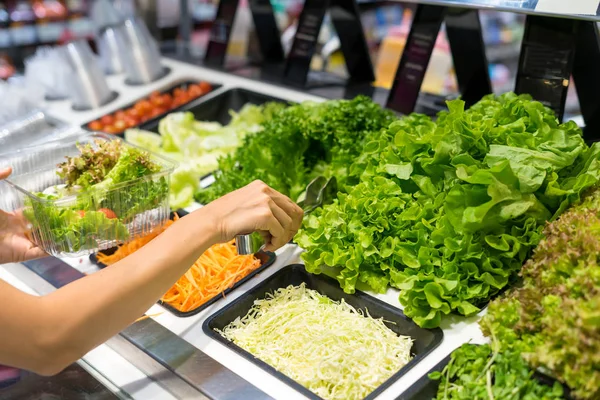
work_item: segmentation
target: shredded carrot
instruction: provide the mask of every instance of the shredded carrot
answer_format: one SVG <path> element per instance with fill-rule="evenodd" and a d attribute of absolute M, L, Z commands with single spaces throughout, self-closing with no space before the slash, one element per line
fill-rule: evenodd
<path fill-rule="evenodd" d="M 238 255 L 233 241 L 227 243 L 214 245 L 205 252 L 183 276 L 164 295 L 161 300 L 182 312 L 189 312 L 199 307 L 211 299 L 221 294 L 260 266 L 260 261 L 253 255 Z"/>
<path fill-rule="evenodd" d="M 262 262 L 253 255 L 238 255 L 234 241 L 227 243 L 214 245 L 204 252 L 188 271 L 161 297 L 161 301 L 182 312 L 189 312 L 199 307 L 208 301 L 231 287 L 260 266 Z M 98 261 L 108 265 L 113 264 L 131 254 L 148 243 L 170 226 L 174 222 L 171 221 L 166 225 L 144 237 L 133 240 L 123 245 L 113 255 L 97 254 Z"/>
<path fill-rule="evenodd" d="M 165 224 L 155 229 L 145 236 L 137 238 L 122 245 L 111 255 L 108 255 L 101 252 L 97 252 L 97 260 L 106 265 L 111 265 L 123 259 L 136 251 L 148 243 L 159 235 L 176 221 L 180 218 L 175 214 L 174 220 L 170 220 Z"/>

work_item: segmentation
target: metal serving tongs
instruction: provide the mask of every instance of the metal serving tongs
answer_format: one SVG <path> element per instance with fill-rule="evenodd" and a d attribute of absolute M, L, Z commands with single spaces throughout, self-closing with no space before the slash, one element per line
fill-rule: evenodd
<path fill-rule="evenodd" d="M 329 204 L 334 200 L 337 194 L 337 181 L 335 177 L 327 178 L 323 176 L 319 176 L 311 181 L 307 186 L 305 193 L 300 196 L 300 200 L 296 203 L 304 210 L 305 215 L 310 213 L 319 207 Z M 237 235 L 235 239 L 238 255 L 245 255 L 253 254 L 261 250 L 264 244 L 260 238 L 256 235 L 248 234 Z"/>

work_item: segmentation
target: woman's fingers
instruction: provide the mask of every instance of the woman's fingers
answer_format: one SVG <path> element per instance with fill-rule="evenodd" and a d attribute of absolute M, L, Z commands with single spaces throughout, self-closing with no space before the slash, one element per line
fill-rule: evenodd
<path fill-rule="evenodd" d="M 271 236 L 269 242 L 266 243 L 265 249 L 269 251 L 274 251 L 286 244 L 287 242 L 285 239 L 288 235 L 286 231 L 279 221 L 272 213 L 269 209 L 269 213 L 270 213 L 265 222 L 265 230 L 267 230 Z"/>
<path fill-rule="evenodd" d="M 288 232 L 292 229 L 293 221 L 291 216 L 287 213 L 274 201 L 269 201 L 269 206 L 272 212 L 275 217 L 279 222 L 285 231 Z"/>
<path fill-rule="evenodd" d="M 290 219 L 291 224 L 287 228 L 295 233 L 300 227 L 302 222 L 303 214 L 303 210 L 294 202 L 286 196 L 271 188 L 268 188 L 269 194 L 274 202 Z"/>

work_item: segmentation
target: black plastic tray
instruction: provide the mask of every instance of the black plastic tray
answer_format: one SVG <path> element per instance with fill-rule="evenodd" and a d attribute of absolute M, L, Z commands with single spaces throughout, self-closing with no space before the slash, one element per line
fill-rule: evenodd
<path fill-rule="evenodd" d="M 172 306 L 159 300 L 157 303 L 162 306 L 175 315 L 179 317 L 189 317 L 197 314 L 216 302 L 221 298 L 225 296 L 243 284 L 273 265 L 276 260 L 276 253 L 260 251 L 254 255 L 261 261 L 261 266 L 236 283 L 230 288 L 217 295 L 193 310 L 187 312 L 183 312 L 178 310 Z M 96 254 L 95 252 L 89 256 L 90 261 L 97 265 L 100 268 L 104 268 L 108 266 L 98 261 Z M 119 247 L 115 247 L 110 249 L 101 251 L 106 254 L 109 255 L 115 252 Z M 176 212 L 181 218 L 189 213 L 181 209 Z M 174 215 L 172 211 L 170 218 L 173 219 Z"/>
<path fill-rule="evenodd" d="M 191 100 L 191 101 L 176 108 L 169 110 L 164 113 L 139 124 L 136 128 L 141 128 L 147 124 L 155 124 L 158 128 L 158 122 L 168 114 L 174 112 L 182 111 L 187 107 L 193 104 L 196 104 L 206 96 L 223 86 L 214 82 L 203 81 L 211 84 L 212 90 L 195 99 Z M 122 111 L 133 107 L 138 101 L 146 99 L 150 96 L 150 93 L 132 102 L 127 105 L 114 110 L 110 113 L 106 113 L 99 117 L 82 125 L 81 128 L 88 131 L 96 132 L 88 127 L 88 124 L 101 118 L 106 115 L 112 115 L 119 111 Z M 177 88 L 185 88 L 192 84 L 200 83 L 202 81 L 188 80 L 180 81 L 164 89 L 159 91 L 161 94 L 172 93 L 173 90 Z M 124 131 L 115 134 L 118 136 L 124 136 Z"/>
<path fill-rule="evenodd" d="M 245 104 L 249 104 L 261 105 L 268 102 L 273 102 L 290 103 L 290 102 L 279 98 L 239 88 L 234 88 L 223 92 L 208 99 L 199 98 L 181 107 L 178 111 L 189 111 L 193 113 L 196 120 L 203 121 L 218 122 L 223 125 L 228 124 L 231 120 L 230 110 L 239 111 Z M 146 122 L 139 127 L 142 129 L 154 132 L 158 132 L 159 118 Z"/>
<path fill-rule="evenodd" d="M 172 306 L 159 300 L 158 303 L 175 315 L 179 317 L 190 317 L 196 315 L 228 294 L 251 279 L 267 269 L 276 261 L 276 254 L 271 252 L 260 251 L 254 255 L 261 261 L 261 266 L 236 283 L 230 288 L 217 295 L 198 307 L 188 312 L 183 312 L 178 310 Z"/>
<path fill-rule="evenodd" d="M 220 335 L 215 329 L 221 330 L 232 321 L 247 314 L 256 299 L 263 299 L 267 294 L 290 285 L 298 285 L 304 282 L 308 288 L 312 289 L 337 301 L 343 299 L 349 304 L 358 309 L 367 310 L 372 317 L 377 318 L 383 317 L 388 327 L 398 334 L 411 336 L 414 341 L 412 349 L 413 359 L 406 365 L 371 393 L 366 399 L 373 399 L 413 367 L 441 343 L 443 336 L 442 330 L 438 328 L 430 330 L 421 328 L 404 315 L 402 311 L 378 299 L 359 291 L 352 295 L 344 293 L 336 280 L 323 275 L 314 275 L 307 272 L 303 264 L 295 264 L 284 268 L 208 318 L 203 325 L 204 332 L 210 337 L 220 342 L 237 353 L 278 378 L 311 399 L 321 399 L 317 395 L 269 365 Z"/>
<path fill-rule="evenodd" d="M 450 361 L 452 355 L 448 355 L 437 364 L 398 397 L 395 400 L 412 400 L 435 399 L 437 395 L 440 382 L 439 380 L 432 380 L 427 376 L 431 373 L 436 372 L 441 372 Z M 546 375 L 537 372 L 533 375 L 539 382 L 547 385 L 552 386 L 556 380 Z M 571 400 L 574 398 L 570 395 L 570 389 L 563 384 L 564 392 L 564 399 Z"/>

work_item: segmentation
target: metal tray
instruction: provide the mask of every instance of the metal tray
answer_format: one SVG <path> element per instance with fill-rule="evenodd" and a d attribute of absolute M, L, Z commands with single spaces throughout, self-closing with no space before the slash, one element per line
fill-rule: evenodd
<path fill-rule="evenodd" d="M 451 355 L 448 355 L 437 364 L 398 397 L 395 400 L 410 400 L 435 399 L 437 395 L 440 382 L 439 380 L 433 380 L 429 379 L 428 375 L 434 372 L 441 372 L 451 360 Z M 533 375 L 539 382 L 547 385 L 552 386 L 556 380 L 546 375 L 537 372 Z M 572 400 L 573 398 L 570 394 L 570 390 L 563 384 L 565 399 Z"/>
<path fill-rule="evenodd" d="M 261 266 L 237 282 L 230 288 L 224 291 L 193 310 L 187 312 L 183 312 L 170 305 L 159 300 L 158 303 L 159 304 L 178 317 L 189 317 L 199 313 L 217 301 L 262 272 L 272 265 L 273 265 L 276 260 L 276 253 L 260 251 L 254 255 L 261 261 Z M 90 261 L 100 268 L 105 268 L 108 266 L 97 260 L 97 253 L 94 253 L 89 256 Z M 170 218 L 173 219 L 176 212 L 181 218 L 189 213 L 181 208 L 175 212 L 172 212 Z M 114 253 L 119 247 L 115 247 L 104 251 L 102 253 L 109 255 Z"/>
<path fill-rule="evenodd" d="M 196 120 L 203 121 L 218 122 L 223 125 L 228 124 L 231 120 L 230 110 L 239 111 L 247 103 L 259 105 L 269 102 L 275 102 L 290 103 L 290 102 L 279 98 L 239 88 L 234 88 L 223 92 L 208 99 L 199 98 L 181 107 L 178 111 L 189 111 L 193 113 Z M 157 133 L 160 118 L 145 122 L 139 128 Z"/>
<path fill-rule="evenodd" d="M 223 86 L 214 82 L 204 81 L 210 83 L 212 90 L 205 94 L 189 102 L 150 119 L 140 124 L 135 128 L 141 128 L 147 124 L 151 124 L 154 123 L 158 128 L 158 122 L 169 113 L 181 111 L 190 104 L 194 104 L 203 99 L 203 98 Z M 147 99 L 151 95 L 149 94 L 144 96 L 129 104 L 97 118 L 82 125 L 81 128 L 90 131 L 95 131 L 88 127 L 88 124 L 94 121 L 99 120 L 106 115 L 112 115 L 119 111 L 124 111 L 134 106 L 139 101 Z M 184 81 L 180 81 L 169 86 L 164 89 L 159 91 L 162 94 L 170 94 L 177 88 L 187 88 L 190 84 L 200 83 L 200 81 L 190 80 L 186 80 Z M 123 137 L 124 131 L 115 134 Z"/>
<path fill-rule="evenodd" d="M 349 304 L 358 309 L 367 310 L 373 318 L 383 318 L 387 326 L 397 334 L 408 335 L 414 339 L 412 351 L 413 359 L 365 398 L 373 399 L 413 367 L 441 343 L 443 336 L 442 330 L 438 328 L 430 330 L 421 328 L 404 315 L 402 311 L 378 299 L 359 291 L 352 295 L 344 293 L 336 280 L 323 275 L 314 275 L 307 272 L 303 265 L 296 264 L 284 268 L 273 275 L 245 294 L 211 316 L 204 322 L 203 329 L 206 334 L 289 385 L 311 399 L 321 399 L 317 395 L 256 357 L 220 335 L 215 329 L 222 329 L 232 321 L 247 314 L 256 299 L 263 299 L 267 294 L 290 285 L 298 285 L 304 282 L 310 288 L 337 301 L 343 299 Z"/>

